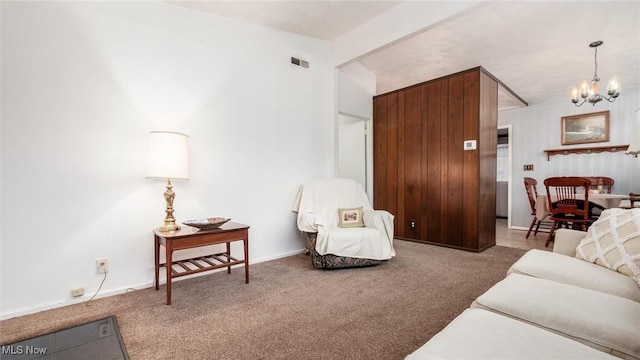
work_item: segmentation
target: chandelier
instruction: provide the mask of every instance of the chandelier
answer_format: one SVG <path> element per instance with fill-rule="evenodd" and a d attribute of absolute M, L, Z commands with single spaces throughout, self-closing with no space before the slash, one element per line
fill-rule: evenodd
<path fill-rule="evenodd" d="M 587 80 L 584 80 L 580 86 L 580 90 L 574 87 L 572 91 L 571 101 L 577 106 L 580 106 L 587 102 L 588 102 L 595 106 L 596 103 L 604 99 L 612 103 L 620 95 L 620 86 L 616 78 L 612 79 L 608 84 L 606 90 L 608 95 L 604 96 L 599 93 L 599 83 L 600 79 L 597 74 L 597 69 L 598 65 L 597 60 L 597 50 L 598 46 L 602 45 L 604 41 L 594 41 L 589 46 L 595 49 L 594 61 L 595 67 L 594 77 L 593 78 L 590 86 Z"/>

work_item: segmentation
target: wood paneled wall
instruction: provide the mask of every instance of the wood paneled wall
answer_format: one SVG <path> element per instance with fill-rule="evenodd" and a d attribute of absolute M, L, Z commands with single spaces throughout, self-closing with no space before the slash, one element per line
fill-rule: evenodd
<path fill-rule="evenodd" d="M 475 251 L 481 251 L 495 244 L 495 209 L 498 81 L 481 67 L 466 71 L 374 97 L 374 207 L 384 209 L 395 215 L 394 221 L 396 237 Z M 477 149 L 464 151 L 463 146 L 464 140 L 477 140 Z"/>

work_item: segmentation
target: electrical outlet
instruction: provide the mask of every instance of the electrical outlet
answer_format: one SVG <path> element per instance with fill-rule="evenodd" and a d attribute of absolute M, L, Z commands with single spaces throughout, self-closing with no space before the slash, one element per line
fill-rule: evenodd
<path fill-rule="evenodd" d="M 75 289 L 72 289 L 71 292 L 72 296 L 75 297 L 79 297 L 84 295 L 84 288 L 79 288 Z"/>
<path fill-rule="evenodd" d="M 527 164 L 523 166 L 523 170 L 526 171 L 533 171 L 534 169 L 534 165 L 532 164 Z"/>
<path fill-rule="evenodd" d="M 96 270 L 98 274 L 108 273 L 109 271 L 108 259 L 104 258 L 102 259 L 97 259 L 96 262 Z"/>

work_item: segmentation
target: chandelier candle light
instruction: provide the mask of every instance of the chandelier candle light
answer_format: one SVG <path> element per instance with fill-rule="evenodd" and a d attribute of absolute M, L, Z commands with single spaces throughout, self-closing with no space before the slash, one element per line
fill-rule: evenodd
<path fill-rule="evenodd" d="M 180 229 L 173 216 L 173 201 L 175 197 L 172 187 L 171 179 L 189 180 L 188 135 L 175 132 L 157 131 L 151 131 L 150 136 L 147 170 L 146 178 L 167 180 L 166 190 L 164 194 L 166 205 L 166 215 L 163 226 L 159 227 L 159 231 L 175 231 Z"/>
<path fill-rule="evenodd" d="M 577 106 L 580 106 L 587 102 L 588 102 L 595 106 L 596 103 L 604 99 L 612 103 L 620 94 L 620 86 L 616 78 L 614 78 L 608 83 L 606 91 L 607 91 L 607 96 L 603 96 L 599 94 L 599 87 L 598 87 L 600 79 L 597 74 L 597 69 L 598 65 L 597 60 L 597 50 L 598 46 L 602 45 L 604 41 L 594 41 L 589 46 L 595 49 L 594 61 L 595 67 L 594 76 L 589 87 L 588 80 L 584 80 L 581 85 L 579 90 L 574 87 L 572 91 L 571 101 Z M 580 103 L 580 97 L 582 100 Z"/>

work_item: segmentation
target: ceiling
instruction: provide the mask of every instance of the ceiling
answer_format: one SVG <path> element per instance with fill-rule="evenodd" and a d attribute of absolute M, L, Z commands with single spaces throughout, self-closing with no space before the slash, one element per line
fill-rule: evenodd
<path fill-rule="evenodd" d="M 592 41 L 601 40 L 605 43 L 598 48 L 598 72 L 603 88 L 610 79 L 616 76 L 621 84 L 623 97 L 625 88 L 640 86 L 640 0 L 628 1 L 490 1 L 484 2 L 423 32 L 360 58 L 358 62 L 377 76 L 377 94 L 390 91 L 478 66 L 482 66 L 530 105 L 565 98 L 569 101 L 569 91 L 583 80 L 591 80 L 594 73 L 594 50 L 588 46 Z M 403 1 L 166 1 L 173 4 L 325 40 L 330 41 L 397 5 Z M 523 105 L 502 87 L 499 96 L 501 109 Z"/>

